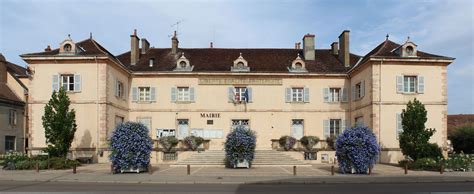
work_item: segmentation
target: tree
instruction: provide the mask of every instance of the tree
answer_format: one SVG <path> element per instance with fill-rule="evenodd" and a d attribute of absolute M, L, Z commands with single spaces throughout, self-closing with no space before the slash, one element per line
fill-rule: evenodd
<path fill-rule="evenodd" d="M 401 115 L 402 121 L 402 125 L 403 131 L 399 135 L 399 143 L 403 154 L 410 157 L 415 161 L 420 158 L 436 158 L 441 157 L 441 151 L 439 147 L 435 144 L 430 144 L 429 141 L 430 137 L 435 133 L 435 129 L 425 128 L 425 123 L 427 120 L 427 112 L 423 104 L 415 98 L 413 102 L 409 101 L 407 105 L 407 108 L 403 110 Z"/>
<path fill-rule="evenodd" d="M 469 125 L 460 126 L 458 127 L 449 134 L 448 137 L 451 141 L 455 152 L 463 152 L 467 154 L 474 154 L 474 124 L 467 124 Z"/>
<path fill-rule="evenodd" d="M 44 109 L 44 114 L 42 118 L 43 124 L 45 131 L 46 142 L 49 146 L 44 150 L 53 156 L 65 157 L 70 147 L 74 137 L 77 127 L 75 119 L 75 109 L 69 109 L 70 104 L 70 100 L 63 88 L 60 88 L 59 92 L 54 91 L 48 103 Z"/>

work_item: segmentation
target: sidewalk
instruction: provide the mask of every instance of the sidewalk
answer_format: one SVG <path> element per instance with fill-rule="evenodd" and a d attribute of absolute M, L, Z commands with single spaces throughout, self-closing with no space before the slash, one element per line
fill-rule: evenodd
<path fill-rule="evenodd" d="M 73 175 L 72 170 L 43 170 L 38 173 L 32 170 L 18 171 L 12 171 L 0 170 L 0 180 L 22 181 L 81 182 L 116 183 L 144 183 L 167 184 L 256 184 L 293 183 L 298 184 L 321 183 L 394 183 L 417 182 L 474 182 L 474 172 L 445 172 L 441 175 L 439 172 L 417 171 L 409 171 L 406 176 L 402 168 L 392 166 L 377 164 L 371 175 L 363 175 L 341 174 L 337 173 L 337 166 L 335 176 L 331 175 L 331 165 L 314 165 L 310 167 L 298 167 L 296 170 L 297 176 L 293 176 L 293 167 L 255 167 L 251 169 L 229 169 L 222 167 L 191 167 L 191 174 L 187 175 L 187 167 L 153 166 L 153 175 L 146 172 L 140 174 L 132 173 L 116 174 L 114 175 L 110 174 L 110 166 L 107 164 L 92 164 L 83 166 L 77 168 L 77 173 Z"/>

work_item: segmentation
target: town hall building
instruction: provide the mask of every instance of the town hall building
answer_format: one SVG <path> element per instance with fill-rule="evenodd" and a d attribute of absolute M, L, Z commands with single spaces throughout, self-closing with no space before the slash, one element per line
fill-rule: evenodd
<path fill-rule="evenodd" d="M 317 44 L 316 36 L 311 34 L 303 35 L 302 44 L 297 43 L 294 48 L 215 48 L 212 44 L 207 48 L 181 48 L 176 33 L 171 39 L 171 48 L 153 48 L 147 40 L 139 37 L 135 31 L 130 37 L 130 51 L 117 55 L 112 54 L 91 37 L 81 41 L 75 41 L 68 37 L 54 49 L 48 47 L 42 52 L 20 55 L 28 64 L 30 76 L 26 84 L 29 93 L 27 103 L 28 149 L 34 152 L 46 147 L 41 117 L 52 92 L 64 87 L 76 112 L 77 131 L 71 148 L 73 152 L 90 153 L 96 162 L 108 162 L 108 138 L 116 126 L 125 121 L 139 121 L 149 128 L 152 139 L 171 135 L 181 139 L 190 135 L 201 136 L 208 141 L 207 150 L 222 150 L 225 137 L 234 126 L 245 125 L 257 133 L 257 150 L 275 150 L 274 141 L 286 134 L 298 139 L 307 135 L 318 136 L 322 141 L 317 147 L 322 148 L 327 137 L 339 135 L 350 126 L 365 125 L 372 129 L 382 149 L 379 162 L 396 163 L 403 158 L 398 143 L 398 134 L 402 131 L 400 114 L 410 100 L 417 99 L 424 103 L 428 113 L 427 127 L 437 129 L 430 141 L 445 149 L 447 140 L 447 86 L 446 75 L 447 67 L 455 59 L 419 51 L 417 45 L 409 39 L 401 44 L 387 39 L 363 57 L 350 52 L 349 30 L 339 34 L 339 41 L 328 45 L 328 50 Z M 162 162 L 157 155 L 152 162 Z"/>

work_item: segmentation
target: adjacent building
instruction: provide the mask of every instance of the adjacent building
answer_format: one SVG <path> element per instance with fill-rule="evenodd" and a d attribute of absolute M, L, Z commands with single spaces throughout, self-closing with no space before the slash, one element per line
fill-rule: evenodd
<path fill-rule="evenodd" d="M 349 31 L 343 31 L 339 36 L 339 41 L 331 44 L 329 49 L 319 49 L 315 35 L 307 34 L 293 48 L 254 49 L 250 48 L 214 48 L 211 42 L 210 48 L 181 48 L 176 33 L 171 39 L 171 48 L 152 48 L 146 39 L 137 37 L 136 30 L 130 37 L 130 51 L 119 55 L 112 54 L 92 38 L 76 42 L 69 37 L 55 49 L 48 47 L 42 52 L 20 55 L 28 64 L 31 71 L 28 86 L 28 139 L 31 150 L 40 150 L 46 146 L 41 117 L 52 92 L 63 86 L 68 92 L 72 106 L 76 111 L 77 131 L 72 147 L 73 151 L 90 152 L 99 163 L 107 161 L 107 139 L 116 125 L 125 121 L 136 121 L 144 123 L 150 130 L 150 136 L 154 139 L 170 134 L 181 139 L 190 135 L 198 135 L 210 140 L 209 150 L 222 150 L 226 135 L 235 125 L 246 125 L 257 132 L 257 149 L 272 149 L 272 142 L 284 135 L 290 135 L 298 139 L 306 135 L 314 135 L 323 139 L 340 134 L 350 126 L 365 125 L 371 128 L 377 137 L 382 149 L 380 161 L 394 163 L 402 158 L 398 143 L 398 133 L 402 130 L 400 114 L 405 107 L 407 102 L 416 98 L 423 102 L 428 112 L 427 128 L 435 128 L 436 132 L 430 141 L 446 149 L 447 133 L 447 88 L 446 75 L 447 67 L 455 59 L 419 51 L 415 43 L 408 40 L 400 45 L 387 39 L 363 57 L 350 53 Z"/>

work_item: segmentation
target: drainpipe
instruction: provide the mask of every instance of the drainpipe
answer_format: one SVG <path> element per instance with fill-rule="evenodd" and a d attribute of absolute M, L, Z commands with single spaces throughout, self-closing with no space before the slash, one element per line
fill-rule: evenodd
<path fill-rule="evenodd" d="M 97 56 L 95 56 L 94 59 L 95 59 L 96 67 L 96 83 L 97 87 L 96 102 L 97 122 L 97 127 L 96 134 L 97 132 L 96 139 L 96 149 L 97 159 L 100 160 L 98 159 L 100 147 L 100 117 L 99 113 L 100 115 L 99 107 L 100 109 L 99 102 L 99 68 L 97 58 Z"/>
<path fill-rule="evenodd" d="M 381 98 L 382 94 L 381 79 L 382 78 L 381 73 L 381 69 L 383 62 L 383 57 L 382 59 L 379 66 L 379 100 L 378 98 L 379 106 L 379 131 L 378 129 L 379 135 L 379 145 L 381 145 L 381 131 L 382 127 L 381 116 Z M 379 153 L 379 164 L 381 161 L 381 150 Z"/>

